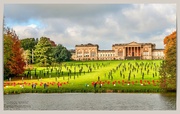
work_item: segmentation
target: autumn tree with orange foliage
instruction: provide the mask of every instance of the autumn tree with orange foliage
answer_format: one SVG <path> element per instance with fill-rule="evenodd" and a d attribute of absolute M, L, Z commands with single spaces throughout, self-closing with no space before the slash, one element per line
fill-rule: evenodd
<path fill-rule="evenodd" d="M 6 29 L 4 33 L 4 79 L 10 77 L 17 76 L 24 73 L 24 71 L 25 63 L 22 55 L 23 53 L 23 49 L 21 48 L 20 41 L 18 38 L 18 37 L 15 32 L 15 31 L 8 29 Z"/>
<path fill-rule="evenodd" d="M 162 63 L 160 71 L 161 77 L 161 88 L 168 91 L 170 90 L 171 91 L 176 91 L 176 78 L 177 80 L 176 75 L 177 77 L 176 72 L 176 67 L 177 69 L 176 60 L 177 56 L 176 51 L 176 42 L 177 40 L 176 35 L 176 31 L 171 34 L 165 37 L 164 40 L 165 49 L 164 52 L 165 55 L 165 59 Z"/>

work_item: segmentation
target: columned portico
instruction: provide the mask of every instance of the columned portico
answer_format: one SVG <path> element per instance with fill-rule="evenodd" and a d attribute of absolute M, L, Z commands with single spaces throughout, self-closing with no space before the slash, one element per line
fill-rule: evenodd
<path fill-rule="evenodd" d="M 124 54 L 125 52 L 125 58 L 127 59 L 131 59 L 129 58 L 134 59 L 140 59 L 141 56 L 140 51 L 141 53 L 141 48 L 138 46 L 129 46 L 125 47 L 125 48 L 124 52 L 125 50 Z"/>

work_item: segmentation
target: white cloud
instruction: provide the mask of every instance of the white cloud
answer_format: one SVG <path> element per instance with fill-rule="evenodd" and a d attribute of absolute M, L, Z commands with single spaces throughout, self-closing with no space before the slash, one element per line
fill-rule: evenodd
<path fill-rule="evenodd" d="M 82 28 L 79 26 L 74 26 L 72 27 L 68 27 L 65 32 L 66 33 L 72 37 L 76 37 L 81 36 Z"/>
<path fill-rule="evenodd" d="M 158 35 L 157 35 L 150 36 L 149 40 L 150 38 L 150 42 L 156 43 L 156 47 L 159 48 L 164 48 L 164 43 L 163 42 L 164 38 L 176 30 L 175 28 L 169 28 L 167 29 L 163 32 L 162 33 L 158 33 Z"/>
<path fill-rule="evenodd" d="M 38 26 L 34 24 L 31 24 L 26 27 L 36 28 Z"/>
<path fill-rule="evenodd" d="M 158 48 L 163 48 L 163 40 L 165 36 L 176 30 L 176 5 L 166 4 L 144 4 L 124 5 L 118 4 L 120 5 L 90 5 L 86 6 L 82 5 L 71 5 L 71 7 L 67 6 L 59 7 L 63 5 L 43 5 L 37 6 L 31 5 L 23 6 L 27 8 L 22 10 L 20 6 L 16 5 L 11 7 L 15 14 L 24 14 L 22 19 L 19 19 L 19 16 L 15 17 L 15 15 L 8 11 L 6 6 L 5 14 L 7 18 L 11 20 L 8 24 L 14 22 L 19 23 L 19 25 L 12 26 L 20 38 L 24 38 L 31 37 L 40 38 L 41 36 L 45 36 L 50 38 L 58 44 L 62 44 L 68 48 L 73 48 L 77 44 L 92 43 L 99 44 L 101 49 L 110 49 L 113 43 L 127 43 L 132 41 L 141 42 L 149 42 L 156 43 Z M 38 21 L 41 24 L 30 23 L 32 24 L 26 23 L 30 18 L 34 22 Z M 32 8 L 30 12 L 27 7 Z"/>
<path fill-rule="evenodd" d="M 14 26 L 13 28 L 16 32 L 20 39 L 24 38 L 28 38 L 35 37 L 35 38 L 39 37 L 40 31 L 37 27 L 37 25 L 31 24 L 32 25 L 22 26 Z"/>
<path fill-rule="evenodd" d="M 146 32 L 150 32 L 160 30 L 165 28 L 169 26 L 172 26 L 176 24 L 176 7 L 175 5 L 171 5 L 163 4 L 165 5 L 159 4 L 149 4 L 143 5 L 145 4 L 137 5 L 137 3 L 134 7 L 124 10 L 123 10 L 122 14 L 123 13 L 129 23 L 132 24 L 132 29 L 130 29 L 134 32 L 141 33 Z"/>

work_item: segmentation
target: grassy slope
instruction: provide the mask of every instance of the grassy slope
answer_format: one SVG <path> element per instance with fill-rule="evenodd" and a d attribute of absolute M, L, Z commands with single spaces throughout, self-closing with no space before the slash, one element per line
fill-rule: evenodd
<path fill-rule="evenodd" d="M 58 76 L 54 67 L 52 73 L 49 71 L 49 75 L 44 77 L 43 73 L 40 74 L 40 70 L 42 72 L 43 68 L 47 73 L 47 68 L 43 67 L 36 67 L 36 72 L 39 76 L 39 80 L 37 79 L 24 78 L 24 80 L 19 79 L 14 79 L 9 83 L 16 83 L 16 86 L 8 85 L 7 82 L 9 81 L 4 81 L 5 85 L 4 89 L 5 93 L 10 93 L 10 91 L 12 91 L 16 90 L 21 92 L 27 90 L 27 91 L 31 91 L 31 84 L 33 83 L 37 83 L 37 89 L 35 90 L 43 91 L 43 84 L 40 87 L 40 83 L 47 83 L 49 82 L 49 86 L 48 89 L 51 90 L 61 90 L 68 92 L 69 91 L 75 92 L 76 91 L 81 91 L 81 92 L 85 90 L 90 92 L 94 91 L 94 87 L 91 82 L 96 82 L 98 79 L 98 75 L 100 78 L 101 82 L 104 82 L 103 86 L 99 89 L 99 83 L 96 88 L 100 91 L 110 90 L 131 91 L 144 91 L 149 90 L 147 91 L 157 90 L 159 89 L 159 85 L 158 81 L 159 79 L 159 75 L 158 71 L 160 64 L 160 60 L 147 60 L 139 61 L 141 60 L 132 61 L 134 60 L 128 61 L 129 60 L 125 61 L 99 61 L 77 62 L 66 62 L 62 64 L 63 77 L 62 74 L 57 80 L 56 82 L 56 77 L 58 77 Z M 75 75 L 75 79 L 73 74 L 74 70 L 74 66 L 76 66 L 76 73 L 83 66 L 83 70 L 81 75 Z M 109 78 L 108 74 L 112 69 L 116 69 L 116 68 L 121 62 L 121 65 L 116 71 L 112 73 L 113 79 Z M 143 62 L 144 64 L 139 67 L 138 72 L 137 71 L 137 67 L 135 64 L 136 61 L 139 64 Z M 68 73 L 67 66 L 72 72 L 71 79 L 70 76 L 68 81 Z M 62 87 L 58 88 L 57 89 L 57 84 L 58 82 L 62 83 Z M 30 85 L 28 84 L 24 84 L 24 88 L 20 87 L 21 83 L 25 83 L 30 83 Z M 132 71 L 132 67 L 130 67 L 130 63 L 133 66 L 135 66 L 136 70 Z M 91 66 L 92 70 L 92 72 L 88 73 L 88 67 Z M 144 79 L 142 79 L 141 67 L 143 69 L 142 72 L 144 72 Z M 128 77 L 130 70 L 131 72 L 131 77 L 129 81 L 128 82 Z M 146 67 L 146 71 L 145 68 L 145 64 L 149 62 L 149 67 Z M 122 77 L 124 76 L 120 76 L 120 70 L 125 76 L 125 78 Z M 157 76 L 153 77 L 153 73 L 157 72 Z M 34 75 L 34 71 L 31 71 L 33 78 L 35 78 Z M 125 67 L 127 71 L 122 72 L 122 71 Z M 143 86 L 141 85 L 140 80 L 142 80 L 142 84 L 144 84 Z M 157 67 L 155 69 L 154 63 L 155 63 Z M 149 68 L 149 74 L 146 73 Z M 93 64 L 97 68 L 93 68 Z M 58 69 L 60 69 L 60 67 L 55 67 Z M 85 84 L 89 85 L 87 88 Z M 155 83 L 151 82 L 154 80 Z M 48 77 L 51 75 L 51 78 Z M 66 67 L 65 69 L 65 65 L 66 63 Z M 97 67 L 99 66 L 99 70 Z M 135 77 L 134 79 L 134 75 L 135 73 Z M 108 81 L 110 82 L 108 85 Z M 151 68 L 152 65 L 152 70 Z M 85 70 L 85 75 L 84 73 Z"/>

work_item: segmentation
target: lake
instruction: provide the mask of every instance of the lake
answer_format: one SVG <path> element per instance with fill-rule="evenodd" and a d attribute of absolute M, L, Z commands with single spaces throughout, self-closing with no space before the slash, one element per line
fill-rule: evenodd
<path fill-rule="evenodd" d="M 30 93 L 25 93 L 27 94 L 22 94 L 4 95 L 4 110 L 176 110 L 176 96 L 175 94 L 171 94 L 149 93 L 56 93 L 50 94 Z"/>

